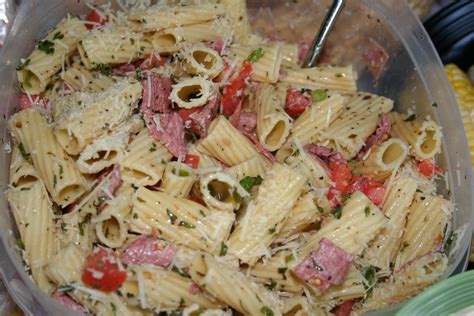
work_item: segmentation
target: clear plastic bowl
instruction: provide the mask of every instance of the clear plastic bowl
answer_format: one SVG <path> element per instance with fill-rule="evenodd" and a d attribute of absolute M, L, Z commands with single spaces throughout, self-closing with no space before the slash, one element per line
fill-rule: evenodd
<path fill-rule="evenodd" d="M 358 89 L 383 95 L 395 99 L 396 109 L 402 111 L 413 109 L 419 114 L 432 116 L 443 128 L 444 139 L 443 154 L 439 160 L 443 168 L 449 171 L 448 184 L 440 183 L 443 194 L 453 200 L 457 207 L 454 220 L 455 229 L 465 224 L 469 225 L 450 261 L 446 277 L 454 273 L 455 269 L 464 270 L 466 263 L 466 252 L 470 244 L 473 203 L 473 193 L 470 158 L 466 139 L 460 114 L 448 81 L 434 48 L 420 22 L 403 0 L 350 0 L 346 5 L 328 41 L 328 61 L 337 64 L 353 64 L 358 74 Z M 17 83 L 15 69 L 21 57 L 26 57 L 40 39 L 67 14 L 83 14 L 90 11 L 83 1 L 73 0 L 23 1 L 14 21 L 2 52 L 0 70 L 0 98 L 2 102 L 0 122 L 3 143 L 8 143 L 10 138 L 6 127 L 7 119 L 12 113 L 19 100 L 19 89 Z M 283 1 L 261 0 L 249 0 L 248 4 L 255 30 L 261 33 L 294 42 L 310 41 L 329 5 L 329 1 L 295 0 Z M 27 314 L 44 315 L 69 315 L 74 313 L 57 303 L 36 288 L 30 277 L 25 273 L 21 257 L 15 246 L 16 233 L 13 220 L 9 212 L 6 199 L 2 199 L 0 211 L 1 242 L 0 247 L 0 269 L 4 282 L 14 299 Z M 381 76 L 376 80 L 371 76 L 363 56 L 368 38 L 373 38 L 385 48 L 390 58 Z M 3 191 L 7 189 L 9 155 L 2 150 L 0 156 L 0 184 Z M 401 304 L 375 313 L 389 315 L 399 308 Z M 435 101 L 438 107 L 432 106 Z"/>

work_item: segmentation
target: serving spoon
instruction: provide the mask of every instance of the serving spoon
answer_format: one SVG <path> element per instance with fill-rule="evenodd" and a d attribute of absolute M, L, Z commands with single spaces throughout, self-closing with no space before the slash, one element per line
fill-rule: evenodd
<path fill-rule="evenodd" d="M 318 32 L 314 38 L 310 48 L 308 52 L 302 65 L 302 68 L 310 68 L 315 66 L 318 59 L 322 51 L 324 45 L 335 23 L 337 18 L 341 12 L 345 4 L 346 0 L 334 0 L 322 23 Z"/>

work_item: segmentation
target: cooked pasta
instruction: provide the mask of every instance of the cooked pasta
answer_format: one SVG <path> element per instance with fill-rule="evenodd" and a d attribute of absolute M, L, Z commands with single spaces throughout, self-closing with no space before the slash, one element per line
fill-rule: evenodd
<path fill-rule="evenodd" d="M 439 279 L 447 271 L 455 206 L 437 190 L 437 176 L 443 172 L 436 164 L 436 155 L 441 152 L 442 130 L 432 118 L 394 112 L 394 100 L 361 90 L 355 64 L 302 68 L 299 64 L 306 46 L 281 40 L 279 36 L 255 33 L 245 0 L 164 0 L 150 6 L 149 1 L 119 1 L 118 6 L 96 5 L 87 18 L 68 15 L 37 44 L 27 59 L 21 59 L 16 71 L 22 93 L 17 111 L 9 117 L 10 145 L 12 151 L 6 193 L 19 252 L 34 283 L 58 302 L 84 314 L 113 316 L 122 315 L 228 315 L 298 316 L 339 314 L 338 305 L 358 314 L 404 301 Z M 377 91 L 373 87 L 363 86 L 366 91 Z"/>

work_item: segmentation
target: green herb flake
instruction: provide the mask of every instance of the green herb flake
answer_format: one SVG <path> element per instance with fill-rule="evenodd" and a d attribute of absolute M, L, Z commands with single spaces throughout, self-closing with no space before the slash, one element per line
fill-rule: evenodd
<path fill-rule="evenodd" d="M 137 198 L 136 198 L 138 202 L 145 203 L 145 202 L 146 201 L 141 198 L 137 196 Z"/>
<path fill-rule="evenodd" d="M 404 251 L 406 247 L 407 248 L 409 245 L 410 244 L 406 241 L 405 240 L 402 244 L 402 246 L 400 250 L 400 252 Z"/>
<path fill-rule="evenodd" d="M 17 239 L 16 241 L 16 245 L 21 249 L 24 250 L 25 248 L 23 243 L 21 239 Z"/>
<path fill-rule="evenodd" d="M 62 232 L 64 233 L 67 232 L 66 224 L 65 223 L 61 223 L 60 227 Z"/>
<path fill-rule="evenodd" d="M 55 50 L 54 47 L 54 43 L 50 41 L 46 40 L 45 40 L 38 42 L 38 48 L 41 52 L 42 51 L 47 54 L 53 54 Z"/>
<path fill-rule="evenodd" d="M 413 114 L 409 116 L 403 121 L 407 122 L 410 122 L 415 120 L 417 118 L 417 114 Z"/>
<path fill-rule="evenodd" d="M 192 224 L 185 221 L 181 221 L 178 225 L 183 227 L 191 229 L 195 228 L 195 225 Z"/>
<path fill-rule="evenodd" d="M 250 192 L 253 186 L 262 184 L 263 178 L 259 175 L 255 177 L 247 176 L 241 179 L 239 183 L 246 191 Z"/>
<path fill-rule="evenodd" d="M 171 269 L 171 271 L 178 273 L 181 276 L 187 278 L 191 278 L 191 277 L 186 271 L 179 269 L 176 265 L 172 265 L 174 266 Z"/>
<path fill-rule="evenodd" d="M 64 172 L 62 164 L 59 164 L 59 175 L 61 178 Z"/>
<path fill-rule="evenodd" d="M 233 198 L 236 203 L 241 203 L 243 200 L 242 196 L 237 192 L 237 189 L 234 189 L 233 194 L 232 193 Z"/>
<path fill-rule="evenodd" d="M 31 81 L 31 77 L 32 79 L 33 73 L 31 71 L 27 71 L 27 72 L 24 78 L 23 82 L 24 86 L 31 88 L 32 86 Z"/>
<path fill-rule="evenodd" d="M 171 210 L 167 209 L 166 208 L 166 212 L 169 218 L 170 218 L 170 222 L 172 225 L 176 222 L 177 218 L 177 217 L 174 213 L 173 214 Z"/>
<path fill-rule="evenodd" d="M 340 219 L 342 215 L 342 209 L 343 209 L 341 205 L 338 205 L 332 209 L 330 213 L 337 219 Z"/>
<path fill-rule="evenodd" d="M 132 38 L 130 38 L 130 42 L 133 46 L 135 44 L 135 40 Z"/>
<path fill-rule="evenodd" d="M 324 213 L 324 210 L 321 206 L 317 205 L 316 205 L 318 212 L 323 213 Z"/>
<path fill-rule="evenodd" d="M 278 269 L 278 273 L 281 274 L 285 274 L 285 272 L 286 272 L 288 268 L 286 267 L 281 267 L 279 268 Z"/>
<path fill-rule="evenodd" d="M 433 104 L 432 102 L 432 107 L 438 107 L 438 105 L 435 101 Z"/>
<path fill-rule="evenodd" d="M 127 298 L 132 298 L 136 296 L 132 293 L 127 292 L 126 295 Z"/>
<path fill-rule="evenodd" d="M 370 265 L 371 266 L 366 267 L 363 272 L 363 275 L 366 281 L 365 283 L 364 281 L 364 287 L 366 290 L 369 289 L 371 290 L 375 284 L 377 280 L 376 277 L 376 270 L 374 266 Z"/>
<path fill-rule="evenodd" d="M 114 303 L 110 303 L 113 314 L 114 316 L 118 315 L 116 314 L 117 310 L 116 312 L 116 307 Z"/>
<path fill-rule="evenodd" d="M 189 176 L 189 172 L 183 169 L 180 169 L 179 173 L 179 177 L 187 177 Z"/>
<path fill-rule="evenodd" d="M 64 38 L 64 35 L 60 32 L 58 30 L 58 32 L 54 34 L 53 39 L 54 40 L 60 40 Z"/>
<path fill-rule="evenodd" d="M 57 290 L 58 292 L 62 292 L 65 293 L 70 292 L 76 289 L 72 286 L 70 285 L 66 285 L 61 287 L 60 286 Z"/>
<path fill-rule="evenodd" d="M 353 159 L 352 159 L 348 161 L 348 164 L 349 168 L 353 170 L 353 168 L 354 170 L 357 164 L 357 161 Z"/>
<path fill-rule="evenodd" d="M 265 284 L 265 288 L 266 286 L 269 290 L 273 290 L 276 286 L 277 284 L 271 277 L 270 279 L 270 284 Z"/>
<path fill-rule="evenodd" d="M 364 210 L 365 215 L 367 218 L 370 214 L 370 207 L 368 206 L 366 206 Z"/>
<path fill-rule="evenodd" d="M 263 48 L 258 48 L 251 52 L 247 59 L 250 63 L 253 63 L 257 61 L 262 57 L 263 57 L 264 53 L 264 52 Z"/>
<path fill-rule="evenodd" d="M 269 234 L 274 234 L 276 232 L 276 228 L 277 224 L 274 224 L 276 225 L 272 228 L 268 229 Z"/>
<path fill-rule="evenodd" d="M 92 69 L 98 71 L 102 74 L 108 76 L 112 74 L 112 65 L 110 64 L 104 64 L 98 63 L 100 64 L 96 64 L 94 68 Z"/>
<path fill-rule="evenodd" d="M 134 213 L 133 215 L 133 219 L 138 219 L 139 217 L 137 213 Z"/>
<path fill-rule="evenodd" d="M 219 256 L 225 256 L 227 252 L 228 247 L 227 246 L 224 242 L 221 242 L 221 246 L 219 254 Z"/>
<path fill-rule="evenodd" d="M 348 194 L 344 194 L 342 197 L 342 203 L 344 203 L 351 198 L 352 194 L 353 193 L 346 193 Z"/>
<path fill-rule="evenodd" d="M 25 60 L 16 67 L 16 70 L 20 71 L 24 69 L 29 65 L 30 61 L 30 59 L 27 59 Z"/>
<path fill-rule="evenodd" d="M 27 152 L 26 151 L 23 144 L 21 143 L 19 143 L 18 146 L 18 148 L 21 154 L 25 160 L 29 160 L 30 158 L 30 154 Z"/>
<path fill-rule="evenodd" d="M 444 252 L 447 254 L 449 254 L 451 250 L 451 248 L 456 238 L 456 233 L 454 232 L 452 232 L 450 236 L 447 239 L 443 248 Z"/>
<path fill-rule="evenodd" d="M 287 263 L 294 260 L 295 259 L 293 254 L 289 254 L 291 255 L 287 255 L 285 258 L 285 262 Z"/>
<path fill-rule="evenodd" d="M 153 152 L 157 150 L 156 144 L 154 143 L 152 143 L 152 145 L 149 149 L 150 152 Z"/>
<path fill-rule="evenodd" d="M 200 216 L 206 217 L 206 215 L 203 210 L 199 210 L 199 213 L 202 215 Z"/>
<path fill-rule="evenodd" d="M 22 188 L 21 187 L 20 191 L 28 191 L 32 188 L 26 187 Z"/>
<path fill-rule="evenodd" d="M 53 188 L 55 188 L 57 184 L 57 178 L 56 174 L 53 174 Z"/>
<path fill-rule="evenodd" d="M 263 306 L 260 310 L 262 314 L 264 314 L 266 316 L 274 316 L 274 312 L 267 306 Z"/>
<path fill-rule="evenodd" d="M 314 89 L 316 90 L 312 90 L 311 94 L 312 98 L 312 102 L 319 102 L 324 100 L 327 98 L 327 94 L 325 90 L 319 89 Z"/>

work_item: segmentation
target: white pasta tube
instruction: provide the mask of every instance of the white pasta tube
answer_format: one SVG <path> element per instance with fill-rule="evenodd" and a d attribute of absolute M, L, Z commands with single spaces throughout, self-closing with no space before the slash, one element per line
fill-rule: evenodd
<path fill-rule="evenodd" d="M 357 163 L 353 171 L 354 175 L 364 175 L 369 177 L 374 180 L 381 181 L 389 177 L 394 170 L 398 169 L 408 156 L 409 150 L 407 144 L 400 139 L 396 138 L 392 138 L 373 148 L 371 148 L 369 156 L 365 159 Z"/>
<path fill-rule="evenodd" d="M 409 211 L 409 207 L 412 202 L 417 186 L 416 180 L 407 176 L 401 176 L 395 180 L 389 189 L 384 203 L 383 210 L 386 216 L 390 218 L 386 227 L 382 229 L 380 233 L 371 242 L 365 253 L 365 257 L 370 264 L 384 271 L 389 271 L 391 266 L 395 265 L 395 259 L 402 240 L 407 216 Z"/>
<path fill-rule="evenodd" d="M 279 44 L 281 45 L 282 60 L 282 65 L 288 67 L 293 68 L 298 67 L 299 60 L 298 59 L 298 45 L 294 43 L 289 43 L 283 42 Z"/>
<path fill-rule="evenodd" d="M 453 205 L 448 201 L 439 196 L 416 193 L 413 203 L 410 208 L 405 233 L 402 239 L 398 256 L 395 265 L 396 270 L 403 268 L 405 264 L 416 258 L 418 258 L 442 246 L 445 235 L 445 229 L 451 218 L 453 213 Z"/>
<path fill-rule="evenodd" d="M 189 272 L 192 278 L 199 286 L 204 288 L 221 301 L 225 303 L 241 313 L 247 315 L 281 315 L 281 303 L 277 297 L 271 292 L 254 282 L 238 270 L 234 270 L 226 264 L 218 260 L 209 254 L 201 253 L 196 256 L 191 265 Z"/>
<path fill-rule="evenodd" d="M 22 84 L 23 89 L 29 94 L 34 95 L 39 94 L 45 90 L 53 75 L 59 71 L 63 66 L 68 57 L 75 51 L 80 38 L 86 34 L 87 30 L 83 23 L 78 18 L 68 18 L 62 20 L 36 47 L 26 60 L 17 68 L 18 81 Z"/>
<path fill-rule="evenodd" d="M 248 197 L 249 193 L 245 191 L 236 179 L 225 173 L 211 173 L 200 178 L 200 191 L 204 201 L 209 208 L 219 210 L 232 212 L 240 208 L 241 201 L 243 197 Z"/>
<path fill-rule="evenodd" d="M 281 46 L 276 43 L 275 44 L 258 47 L 252 46 L 246 46 L 240 45 L 231 47 L 231 51 L 237 60 L 242 61 L 246 60 L 249 56 L 251 54 L 258 50 L 262 56 L 252 63 L 252 69 L 253 71 L 251 77 L 253 80 L 270 83 L 276 83 L 279 78 L 282 59 Z"/>
<path fill-rule="evenodd" d="M 295 260 L 291 250 L 285 250 L 278 252 L 265 262 L 258 262 L 255 266 L 250 268 L 250 275 L 259 283 L 263 284 L 272 290 L 278 290 L 293 293 L 297 293 L 302 291 L 303 285 L 289 273 L 288 266 L 288 262 Z"/>
<path fill-rule="evenodd" d="M 247 5 L 246 0 L 222 0 L 221 2 L 225 9 L 225 13 L 230 22 L 232 28 L 234 32 L 234 41 L 241 43 L 247 43 L 248 39 L 251 34 L 251 28 L 247 12 Z"/>
<path fill-rule="evenodd" d="M 423 289 L 439 280 L 444 274 L 446 270 L 448 262 L 448 258 L 443 254 L 439 252 L 435 252 L 416 260 L 403 270 L 394 273 L 389 279 L 382 283 L 375 286 L 371 296 L 358 308 L 354 312 L 361 314 L 376 309 L 382 309 L 392 304 L 398 303 L 418 293 Z"/>
<path fill-rule="evenodd" d="M 153 191 L 140 187 L 136 192 L 133 199 L 133 214 L 130 223 L 132 230 L 142 233 L 151 233 L 152 229 L 157 229 L 163 238 L 176 243 L 185 245 L 191 248 L 204 250 L 208 252 L 214 253 L 219 251 L 222 242 L 227 239 L 235 217 L 233 213 L 227 212 L 212 211 L 198 203 L 185 199 L 175 198 L 165 193 Z"/>
<path fill-rule="evenodd" d="M 219 116 L 210 124 L 207 136 L 199 141 L 197 149 L 201 152 L 212 157 L 216 158 L 221 161 L 230 166 L 234 166 L 246 161 L 254 157 L 258 157 L 264 161 L 267 164 L 266 160 L 262 157 L 260 155 L 248 139 L 243 135 L 223 116 Z"/>
<path fill-rule="evenodd" d="M 288 74 L 282 78 L 282 81 L 299 88 L 316 89 L 328 89 L 346 93 L 351 93 L 356 92 L 356 81 L 357 77 L 351 66 L 340 67 L 324 66 L 319 66 L 319 67 L 300 69 L 293 68 L 283 70 Z"/>
<path fill-rule="evenodd" d="M 77 107 L 68 112 L 61 120 L 57 122 L 55 129 L 55 135 L 58 141 L 67 153 L 74 155 L 80 153 L 86 145 L 91 143 L 93 140 L 106 132 L 115 128 L 125 121 L 131 114 L 134 105 L 140 99 L 142 91 L 141 85 L 136 81 L 132 81 L 127 79 L 114 84 L 103 92 L 86 94 L 77 92 L 75 94 L 82 94 L 82 103 Z"/>
<path fill-rule="evenodd" d="M 360 150 L 364 146 L 365 142 L 368 138 L 376 129 L 380 114 L 387 113 L 393 109 L 393 101 L 387 98 L 366 93 L 359 93 L 350 100 L 345 106 L 345 111 L 335 120 L 331 124 L 321 137 L 321 141 L 329 140 L 334 147 L 343 155 L 345 159 L 349 159 L 355 156 Z"/>
<path fill-rule="evenodd" d="M 331 174 L 323 164 L 323 163 L 313 158 L 309 155 L 303 150 L 302 153 L 298 148 L 293 153 L 283 160 L 291 167 L 291 168 L 304 175 L 308 176 L 308 182 L 312 189 L 319 188 L 328 188 Z"/>
<path fill-rule="evenodd" d="M 157 184 L 156 183 L 161 179 L 167 163 L 172 157 L 171 153 L 161 143 L 157 142 L 149 135 L 149 131 L 145 128 L 133 139 L 123 160 L 120 165 L 122 169 L 122 179 L 127 182 L 140 186 Z"/>
<path fill-rule="evenodd" d="M 202 44 L 197 44 L 185 49 L 180 55 L 183 60 L 184 67 L 189 74 L 200 75 L 212 79 L 218 75 L 224 68 L 224 64 L 221 56 L 213 49 L 209 48 Z"/>
<path fill-rule="evenodd" d="M 148 309 L 164 311 L 169 311 L 173 310 L 194 304 L 198 304 L 202 308 L 218 308 L 220 306 L 216 299 L 200 290 L 192 291 L 196 286 L 190 278 L 182 276 L 174 271 L 170 271 L 161 267 L 151 266 L 133 266 L 129 268 L 132 273 L 119 290 L 125 300 L 131 305 L 139 305 Z"/>
<path fill-rule="evenodd" d="M 212 82 L 202 77 L 197 76 L 192 78 L 185 79 L 173 85 L 171 93 L 169 98 L 172 102 L 176 103 L 179 107 L 189 109 L 202 106 L 206 104 L 208 100 L 213 94 L 214 91 Z"/>
<path fill-rule="evenodd" d="M 309 107 L 295 120 L 291 129 L 291 134 L 290 139 L 294 139 L 296 138 L 300 141 L 302 145 L 316 142 L 320 140 L 321 133 L 325 131 L 331 124 L 343 111 L 347 98 L 346 98 L 339 94 L 331 94 L 324 100 L 314 103 Z"/>
<path fill-rule="evenodd" d="M 196 144 L 192 144 L 188 149 L 188 153 L 197 156 L 199 156 L 199 161 L 198 168 L 200 169 L 217 168 L 221 169 L 221 165 L 220 162 L 216 159 L 199 151 L 197 146 Z"/>
<path fill-rule="evenodd" d="M 229 174 L 235 178 L 235 179 L 240 180 L 246 176 L 255 177 L 259 176 L 264 178 L 268 169 L 269 169 L 269 165 L 264 163 L 263 160 L 258 157 L 254 157 L 250 159 L 241 163 L 230 168 L 225 169 L 224 172 Z"/>
<path fill-rule="evenodd" d="M 128 17 L 131 22 L 139 26 L 142 31 L 157 31 L 165 29 L 201 23 L 212 20 L 225 13 L 225 9 L 223 5 L 219 4 L 201 3 L 197 4 L 183 6 L 163 7 L 158 5 L 145 9 L 137 9 L 131 11 Z"/>
<path fill-rule="evenodd" d="M 387 224 L 388 220 L 380 210 L 360 191 L 355 191 L 341 210 L 341 214 L 335 213 L 335 217 L 323 223 L 319 231 L 308 238 L 305 244 L 301 249 L 298 256 L 303 258 L 312 251 L 322 238 L 326 238 L 332 241 L 336 245 L 350 254 L 357 256 L 366 248 L 369 241 L 373 239 L 378 232 Z"/>
<path fill-rule="evenodd" d="M 184 198 L 188 196 L 197 177 L 194 171 L 190 166 L 176 162 L 171 162 L 167 164 L 163 177 L 163 180 L 161 185 L 161 189 L 166 193 L 170 195 L 175 197 Z"/>
<path fill-rule="evenodd" d="M 143 34 L 134 32 L 127 27 L 117 26 L 113 27 L 93 29 L 87 36 L 82 39 L 79 45 L 79 51 L 81 54 L 81 59 L 87 69 L 100 69 L 111 64 L 120 64 L 129 63 L 135 60 L 143 58 L 147 55 L 152 53 L 153 49 L 151 38 L 147 38 Z"/>
<path fill-rule="evenodd" d="M 128 228 L 128 225 L 121 218 L 111 214 L 108 219 L 102 220 L 96 223 L 95 226 L 96 234 L 99 241 L 105 245 L 110 248 L 117 248 L 122 246 L 125 241 Z"/>
<path fill-rule="evenodd" d="M 73 243 L 69 243 L 66 247 L 62 248 L 50 261 L 46 269 L 45 269 L 48 276 L 53 282 L 59 286 L 69 285 L 68 284 L 81 282 L 82 271 L 85 261 L 87 253 L 82 249 Z"/>
<path fill-rule="evenodd" d="M 27 261 L 31 270 L 32 276 L 39 288 L 44 291 L 48 292 L 52 289 L 44 273 L 43 268 L 55 254 L 58 249 L 58 244 L 56 238 L 56 229 L 52 204 L 44 187 L 40 179 L 28 184 L 25 183 L 20 187 L 13 188 L 8 191 L 7 197 L 19 231 L 21 240 L 26 254 Z"/>
<path fill-rule="evenodd" d="M 257 89 L 255 96 L 255 104 L 257 108 L 257 123 L 256 130 L 258 138 L 264 147 L 270 151 L 278 150 L 286 140 L 290 132 L 291 124 L 288 115 L 284 112 L 287 90 L 286 86 L 280 85 L 276 87 L 268 84 L 261 84 Z"/>
<path fill-rule="evenodd" d="M 60 224 L 61 230 L 61 235 L 60 239 L 61 249 L 65 248 L 70 242 L 76 245 L 85 251 L 92 249 L 92 245 L 96 240 L 95 230 L 90 220 L 90 215 L 84 215 L 84 213 L 90 214 L 89 212 L 80 210 L 82 211 L 76 211 L 64 214 L 61 218 Z M 92 202 L 91 206 L 95 208 Z"/>
<path fill-rule="evenodd" d="M 441 151 L 441 131 L 439 126 L 432 120 L 428 118 L 425 119 L 417 118 L 414 115 L 408 116 L 393 112 L 389 114 L 389 116 L 391 123 L 391 133 L 394 137 L 398 137 L 410 144 L 411 152 L 419 160 L 432 159 L 435 155 Z"/>
<path fill-rule="evenodd" d="M 284 315 L 293 316 L 321 315 L 321 316 L 325 315 L 329 315 L 327 311 L 323 308 L 325 307 L 318 306 L 306 296 L 302 293 L 293 296 L 285 300 L 284 301 Z"/>
<path fill-rule="evenodd" d="M 86 191 L 86 184 L 84 179 L 77 169 L 73 160 L 67 156 L 57 142 L 49 126 L 38 110 L 34 109 L 29 109 L 18 112 L 9 119 L 9 128 L 19 144 L 19 148 L 24 158 L 31 161 L 38 172 L 53 200 L 61 206 L 66 206 L 72 203 Z M 41 134 L 41 140 L 37 137 Z"/>
<path fill-rule="evenodd" d="M 326 291 L 321 295 L 317 297 L 318 302 L 325 303 L 341 303 L 345 301 L 362 297 L 366 294 L 366 290 L 364 286 L 365 279 L 361 272 L 353 265 L 352 265 L 346 276 L 344 282 L 340 285 L 333 285 Z"/>
<path fill-rule="evenodd" d="M 15 146 L 12 151 L 10 166 L 9 180 L 11 186 L 15 188 L 21 189 L 25 187 L 28 187 L 34 183 L 39 180 L 39 176 L 36 170 L 31 163 L 25 160 L 22 156 L 18 147 L 19 146 Z"/>
<path fill-rule="evenodd" d="M 324 214 L 315 202 L 316 197 L 312 191 L 301 196 L 298 200 L 296 204 L 292 209 L 289 214 L 288 218 L 283 225 L 278 235 L 278 238 L 286 238 L 292 235 L 303 231 L 309 226 L 321 220 L 321 216 Z"/>
<path fill-rule="evenodd" d="M 92 73 L 84 67 L 76 64 L 75 64 L 64 72 L 64 81 L 72 88 L 77 91 L 81 90 L 96 92 L 103 91 L 109 87 L 114 83 L 113 79 L 100 73 L 96 74 Z"/>
<path fill-rule="evenodd" d="M 259 188 L 259 192 L 254 202 L 252 201 L 248 206 L 245 216 L 233 232 L 228 242 L 228 246 L 229 252 L 250 265 L 254 265 L 262 255 L 266 255 L 268 251 L 267 247 L 273 242 L 298 199 L 306 181 L 305 177 L 294 172 L 286 166 L 279 164 L 274 164 Z"/>

